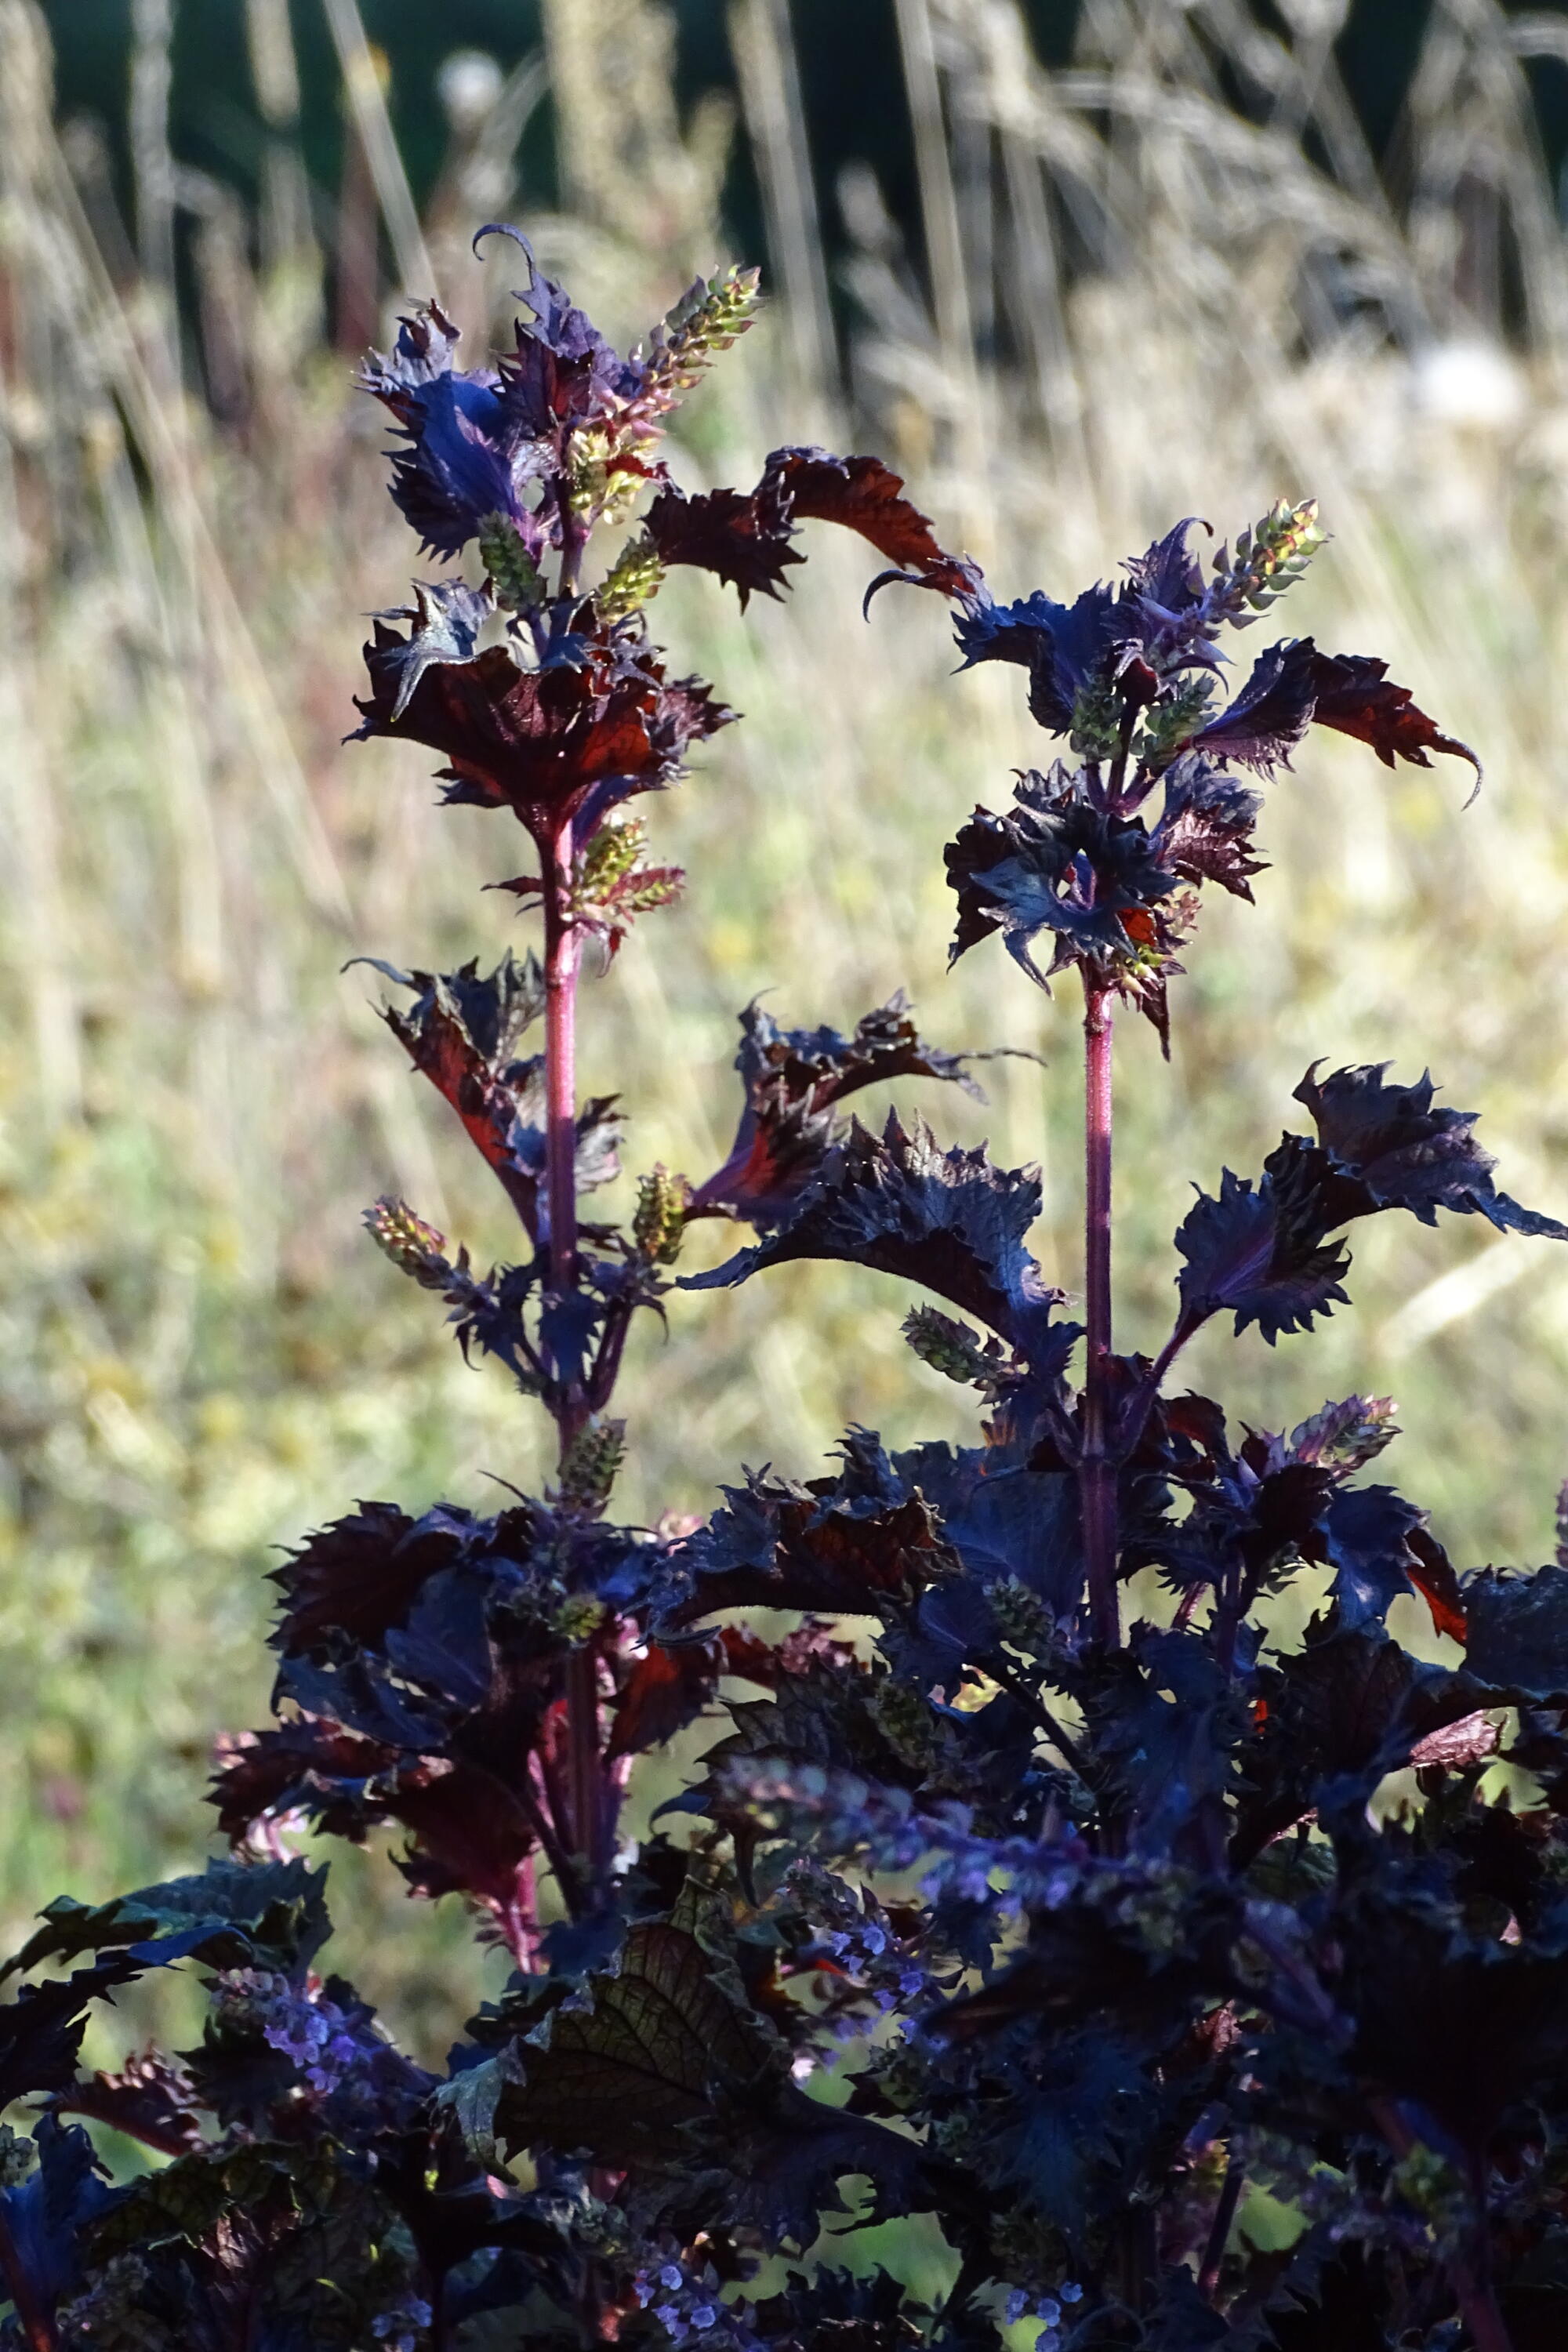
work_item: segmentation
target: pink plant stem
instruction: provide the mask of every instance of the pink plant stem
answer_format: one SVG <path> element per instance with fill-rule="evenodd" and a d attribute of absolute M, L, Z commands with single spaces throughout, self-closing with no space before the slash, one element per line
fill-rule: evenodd
<path fill-rule="evenodd" d="M 580 941 L 567 905 L 574 851 L 573 828 L 567 821 L 552 836 L 543 859 L 546 1012 L 546 1168 L 551 1290 L 562 1297 L 577 1285 L 576 1202 L 575 1008 Z M 603 1814 L 597 1665 L 591 1645 L 572 1653 L 567 1664 L 568 1785 L 574 1849 L 591 1871 L 598 1864 Z M 588 1417 L 588 1403 L 577 1383 L 570 1385 L 556 1409 L 561 1459 L 564 1461 Z"/>
<path fill-rule="evenodd" d="M 1086 1108 L 1086 1302 L 1088 1349 L 1082 1443 L 1079 1474 L 1091 1632 L 1096 1639 L 1113 1648 L 1120 1643 L 1120 1623 L 1117 1582 L 1117 1514 L 1115 1472 L 1108 1444 L 1112 1341 L 1110 1279 L 1111 1226 L 1113 1010 L 1110 991 L 1096 984 L 1085 971 Z"/>
<path fill-rule="evenodd" d="M 547 1181 L 551 1288 L 559 1295 L 574 1289 L 577 1277 L 575 1174 L 576 1134 L 575 1086 L 575 1012 L 580 942 L 567 908 L 574 849 L 572 824 L 567 821 L 552 836 L 544 852 L 543 897 L 546 997 Z M 563 1451 L 572 1442 L 563 1416 Z"/>

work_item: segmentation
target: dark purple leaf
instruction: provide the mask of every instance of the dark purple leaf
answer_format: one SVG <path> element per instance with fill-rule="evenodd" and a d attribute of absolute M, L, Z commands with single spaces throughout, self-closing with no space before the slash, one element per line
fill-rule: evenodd
<path fill-rule="evenodd" d="M 907 1075 L 953 1082 L 979 1100 L 984 1097 L 964 1066 L 971 1057 L 932 1047 L 921 1038 L 902 991 L 888 1003 L 864 1017 L 848 1039 L 826 1026 L 814 1031 L 781 1029 L 763 1005 L 754 1002 L 742 1015 L 742 1042 L 735 1062 L 745 1090 L 745 1106 L 731 1150 L 723 1166 L 691 1193 L 689 1214 L 728 1207 L 756 1224 L 776 1223 L 820 1169 L 824 1156 L 844 1132 L 833 1107 L 862 1087 Z"/>
<path fill-rule="evenodd" d="M 1364 1192 L 1365 1208 L 1346 1210 L 1352 1215 L 1386 1207 L 1402 1207 L 1431 1225 L 1439 1208 L 1460 1213 L 1479 1213 L 1500 1230 L 1568 1240 L 1568 1227 L 1498 1193 L 1491 1179 L 1494 1160 L 1481 1149 L 1473 1133 L 1476 1115 L 1433 1105 L 1434 1086 L 1429 1074 L 1411 1087 L 1388 1084 L 1385 1064 L 1342 1069 L 1319 1083 L 1314 1064 L 1294 1094 L 1311 1112 L 1322 1148 L 1336 1171 L 1353 1180 Z"/>
<path fill-rule="evenodd" d="M 364 649 L 373 691 L 355 704 L 363 717 L 355 740 L 386 735 L 428 746 L 446 757 L 448 801 L 510 810 L 541 839 L 548 838 L 567 820 L 598 821 L 607 808 L 636 793 L 665 789 L 682 774 L 689 744 L 705 740 L 734 717 L 700 680 L 669 681 L 652 650 L 605 636 L 583 641 L 583 661 L 522 671 L 504 646 L 490 647 L 466 664 L 443 663 L 425 669 L 401 702 L 411 642 L 377 619 L 373 642 Z"/>
<path fill-rule="evenodd" d="M 122 2200 L 125 2192 L 110 2187 L 88 2134 L 79 2126 L 64 2126 L 51 2115 L 44 2115 L 33 2128 L 37 2167 L 20 2185 L 0 2190 L 0 2210 L 22 2275 L 44 2320 L 52 2321 L 58 2305 L 78 2290 L 82 2281 L 89 2231 Z"/>
<path fill-rule="evenodd" d="M 1188 538 L 1196 517 L 1186 517 L 1149 547 L 1142 556 L 1129 560 L 1125 565 L 1131 592 L 1136 595 L 1148 618 L 1158 625 L 1177 621 L 1203 599 L 1205 586 L 1202 567 L 1188 547 Z"/>
<path fill-rule="evenodd" d="M 684 1546 L 675 1563 L 676 1576 L 660 1611 L 660 1622 L 676 1630 L 725 1607 L 794 1608 L 832 1615 L 879 1615 L 918 1593 L 947 1563 L 938 1517 L 922 1497 L 905 1489 L 889 1467 L 885 1493 L 870 1496 L 853 1491 L 851 1481 L 822 1480 L 802 1485 L 752 1473 L 745 1488 L 724 1488 L 724 1507 Z"/>
<path fill-rule="evenodd" d="M 1234 1311 L 1237 1334 L 1255 1322 L 1271 1345 L 1281 1332 L 1310 1329 L 1313 1318 L 1347 1299 L 1341 1281 L 1349 1265 L 1349 1255 L 1339 1244 L 1326 1244 L 1316 1222 L 1292 1215 L 1291 1189 L 1267 1173 L 1257 1188 L 1226 1170 L 1218 1199 L 1202 1194 L 1176 1234 L 1176 1247 L 1185 1261 L 1178 1279 L 1184 1310 L 1198 1319 L 1221 1310 Z"/>
<path fill-rule="evenodd" d="M 1014 959 L 1042 985 L 1058 970 L 1079 958 L 1131 961 L 1150 945 L 1142 919 L 1176 887 L 1174 871 L 1163 863 L 1141 820 L 1121 820 L 1096 807 L 1058 767 L 1048 777 L 1031 772 L 1016 786 L 1016 807 L 1001 819 L 980 811 L 944 853 L 950 886 L 958 897 L 959 915 L 950 963 L 993 930 L 1000 929 Z M 1043 976 L 1032 958 L 1031 943 L 1042 929 L 1052 934 L 1053 958 Z"/>
<path fill-rule="evenodd" d="M 788 502 L 765 478 L 762 489 L 748 495 L 726 488 L 689 498 L 671 485 L 661 491 L 647 512 L 644 526 L 663 564 L 701 567 L 738 588 L 742 610 L 753 593 L 777 598 L 784 585 L 786 569 L 805 560 L 793 551 Z"/>
<path fill-rule="evenodd" d="M 1250 877 L 1262 869 L 1264 862 L 1253 854 L 1253 831 L 1261 803 L 1258 795 L 1201 757 L 1179 760 L 1165 774 L 1163 814 L 1152 839 L 1160 862 L 1184 880 L 1198 884 L 1210 881 L 1251 902 Z"/>
<path fill-rule="evenodd" d="M 1487 1569 L 1465 1579 L 1462 1590 L 1468 1624 L 1467 1669 L 1470 1677 L 1500 1694 L 1534 1702 L 1568 1700 L 1568 1569 L 1548 1564 L 1530 1573 Z"/>
<path fill-rule="evenodd" d="M 415 1521 L 395 1506 L 374 1501 L 311 1535 L 286 1565 L 270 1572 L 286 1602 L 272 1643 L 287 1655 L 316 1647 L 334 1629 L 363 1643 L 379 1643 L 390 1625 L 403 1622 L 426 1580 L 455 1559 L 475 1524 L 470 1514 L 441 1506 Z"/>
<path fill-rule="evenodd" d="M 218 1967 L 259 1966 L 289 1969 L 312 1957 L 330 1932 L 323 1895 L 325 1871 L 314 1871 L 301 1859 L 256 1864 L 222 1859 L 210 1861 L 203 1873 L 147 1887 L 94 1907 L 61 1896 L 39 1914 L 43 1923 L 0 1975 L 34 1968 L 43 1960 L 123 1951 L 142 1965 L 159 1965 L 163 1958 L 193 1955 Z"/>
<path fill-rule="evenodd" d="M 1331 1498 L 1323 1520 L 1325 1557 L 1337 1571 L 1331 1591 L 1342 1622 L 1351 1629 L 1384 1619 L 1394 1599 L 1415 1590 L 1411 1571 L 1417 1564 L 1409 1538 L 1424 1526 L 1426 1516 L 1386 1486 L 1342 1487 Z"/>
<path fill-rule="evenodd" d="M 1192 736 L 1190 747 L 1268 772 L 1288 758 L 1290 751 L 1301 740 L 1313 716 L 1315 649 L 1310 639 L 1281 642 L 1260 655 L 1243 689 L 1227 709 Z"/>
<path fill-rule="evenodd" d="M 141 1973 L 140 1964 L 118 1951 L 96 1966 L 42 1984 L 22 1987 L 16 2000 L 0 2005 L 0 2115 L 16 2101 L 37 2094 L 60 2091 L 74 2080 L 79 2052 L 86 2029 L 88 2005 Z M 18 1963 L 11 1963 L 5 1973 L 11 1973 Z"/>
<path fill-rule="evenodd" d="M 1122 648 L 1137 630 L 1136 617 L 1117 589 L 1100 584 L 1082 593 L 1071 607 L 1059 604 L 1039 591 L 1007 606 L 996 606 L 983 593 L 962 596 L 954 633 L 966 667 L 998 660 L 1023 666 L 1029 671 L 1029 707 L 1035 720 L 1052 733 L 1065 733 L 1072 727 L 1078 697 L 1090 685 L 1110 680 Z"/>
<path fill-rule="evenodd" d="M 876 457 L 856 456 L 841 458 L 815 446 L 776 449 L 767 460 L 758 494 L 776 488 L 785 501 L 791 520 L 818 520 L 836 523 L 862 536 L 902 574 L 945 595 L 962 595 L 973 584 L 972 567 L 946 553 L 935 540 L 930 520 L 903 497 L 903 480 Z"/>
<path fill-rule="evenodd" d="M 408 447 L 393 451 L 393 495 L 402 513 L 417 532 L 424 549 L 443 558 L 455 557 L 492 517 L 505 517 L 536 557 L 545 544 L 539 522 L 521 497 L 524 487 L 541 471 L 526 418 L 509 410 L 499 374 L 488 368 L 466 373 L 454 366 L 459 333 L 434 302 L 424 312 L 404 319 L 391 355 L 372 354 L 360 382 L 389 408 Z"/>
<path fill-rule="evenodd" d="M 1024 1353 L 1047 1343 L 1051 1310 L 1062 1295 L 1046 1285 L 1023 1240 L 1039 1213 L 1040 1187 L 1033 1172 L 997 1170 L 982 1150 L 940 1151 L 923 1121 L 910 1133 L 891 1112 L 880 1139 L 853 1121 L 847 1139 L 829 1153 L 820 1173 L 778 1231 L 709 1274 L 682 1278 L 687 1288 L 729 1287 L 770 1266 L 801 1259 L 838 1259 L 921 1283 L 991 1326 Z"/>
<path fill-rule="evenodd" d="M 495 610 L 494 598 L 485 590 L 474 590 L 460 581 L 431 585 L 414 583 L 414 607 L 390 610 L 374 616 L 381 621 L 405 621 L 412 624 L 407 640 L 388 647 L 386 659 L 397 684 L 391 719 L 400 721 L 421 678 L 431 667 L 466 664 L 475 656 L 481 630 Z"/>

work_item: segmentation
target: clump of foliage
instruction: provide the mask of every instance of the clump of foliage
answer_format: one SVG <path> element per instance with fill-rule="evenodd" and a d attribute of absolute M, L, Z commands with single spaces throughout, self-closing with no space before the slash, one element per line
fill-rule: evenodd
<path fill-rule="evenodd" d="M 214 1793 L 235 1857 L 99 1907 L 61 1899 L 3 1974 L 23 1979 L 0 2018 L 0 2142 L 1 2341 L 36 2352 L 707 2345 L 793 2352 L 988 2345 L 1011 2327 L 1047 2352 L 1321 2352 L 1558 2344 L 1568 2305 L 1568 1555 L 1530 1576 L 1453 1567 L 1420 1509 L 1363 1474 L 1395 1434 L 1387 1401 L 1352 1396 L 1274 1433 L 1172 1385 L 1181 1349 L 1216 1317 L 1278 1340 L 1344 1301 L 1350 1225 L 1387 1210 L 1568 1239 L 1497 1188 L 1470 1117 L 1364 1066 L 1302 1078 L 1302 1121 L 1248 1180 L 1226 1171 L 1179 1229 L 1173 1325 L 1153 1353 L 1116 1350 L 1110 1301 L 1113 1013 L 1129 1004 L 1167 1035 L 1169 994 L 1209 885 L 1251 898 L 1258 791 L 1317 723 L 1361 738 L 1386 762 L 1470 756 L 1371 660 L 1281 641 L 1226 701 L 1220 646 L 1289 587 L 1321 541 L 1313 509 L 1281 505 L 1204 571 L 1182 523 L 1106 586 L 998 604 L 973 564 L 947 556 L 878 459 L 777 450 L 752 492 L 681 493 L 656 455 L 662 419 L 754 313 L 755 278 L 732 270 L 695 289 L 644 352 L 619 358 L 524 250 L 526 318 L 494 369 L 460 371 L 452 325 L 432 306 L 365 375 L 396 423 L 393 495 L 431 553 L 479 560 L 377 621 L 360 729 L 436 750 L 450 799 L 513 812 L 538 865 L 505 886 L 542 919 L 542 952 L 440 974 L 387 967 L 389 1026 L 491 1166 L 521 1228 L 519 1261 L 485 1270 L 398 1200 L 367 1213 L 374 1240 L 553 1421 L 554 1481 L 495 1515 L 369 1502 L 311 1536 L 281 1569 L 275 1722 L 224 1745 Z M 735 1145 L 706 1179 L 645 1171 L 629 1222 L 586 1221 L 580 1198 L 620 1173 L 622 1119 L 575 1081 L 579 983 L 682 884 L 627 810 L 732 716 L 700 680 L 671 676 L 646 614 L 671 564 L 777 595 L 811 519 L 859 531 L 901 578 L 949 599 L 963 657 L 1022 667 L 1033 718 L 1070 752 L 961 826 L 947 852 L 960 956 L 996 935 L 1041 989 L 1074 971 L 1084 992 L 1087 1278 L 1081 1326 L 1027 1248 L 1039 1182 L 891 1116 L 879 1133 L 841 1114 L 846 1097 L 890 1077 L 974 1086 L 966 1057 L 927 1045 L 900 997 L 841 1034 L 743 1013 Z M 752 1472 L 704 1525 L 618 1526 L 609 1515 L 627 1434 L 610 1408 L 637 1315 L 805 1257 L 866 1265 L 931 1294 L 903 1326 L 922 1361 L 975 1393 L 978 1442 L 889 1454 L 862 1428 L 816 1481 Z M 404 2057 L 348 1984 L 321 1971 L 324 1876 L 285 1850 L 297 1823 L 358 1840 L 393 1826 L 413 1895 L 461 1899 L 514 1966 L 438 2077 Z M 197 2048 L 82 2076 L 87 2013 L 142 1971 L 201 1969 L 211 2008 Z M 825 2254 L 825 2222 L 932 2215 L 953 2256 L 939 2308 Z M 723 1733 L 648 1838 L 622 1836 L 622 1797 L 636 1758 L 723 1708 Z M 712 1272 L 678 1273 L 688 1226 L 721 1217 L 757 1237 Z M 92 2122 L 136 2137 L 165 2161 L 116 2186 L 94 2152 Z M 1300 1641 L 1271 1634 L 1270 1602 L 1307 1577 L 1320 1605 Z M 1395 1601 L 1425 1604 L 1447 1663 L 1414 1654 L 1389 1628 Z M 588 550 L 649 505 L 592 583 Z"/>

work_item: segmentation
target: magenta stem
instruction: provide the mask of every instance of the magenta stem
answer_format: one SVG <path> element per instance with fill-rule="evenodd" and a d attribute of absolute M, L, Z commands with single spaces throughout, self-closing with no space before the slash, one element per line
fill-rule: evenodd
<path fill-rule="evenodd" d="M 542 853 L 546 1005 L 546 1182 L 551 1286 L 558 1297 L 574 1290 L 578 1277 L 576 1194 L 575 1015 L 580 940 L 568 908 L 574 851 L 573 827 L 568 820 L 556 830 Z M 567 1776 L 573 1846 L 592 1871 L 597 1865 L 604 1812 L 597 1665 L 591 1645 L 574 1652 L 567 1664 L 568 1753 Z M 589 1416 L 587 1399 L 574 1383 L 555 1406 L 561 1458 L 563 1462 Z"/>
<path fill-rule="evenodd" d="M 1079 1477 L 1087 1570 L 1090 1628 L 1096 1639 L 1113 1648 L 1120 1643 L 1120 1622 L 1117 1584 L 1117 1507 L 1115 1469 L 1109 1447 L 1112 1339 L 1110 1279 L 1111 1234 L 1113 1007 L 1110 990 L 1095 984 L 1085 971 L 1086 1299 L 1088 1357 Z"/>
<path fill-rule="evenodd" d="M 546 997 L 547 1198 L 551 1286 L 559 1295 L 575 1288 L 577 1276 L 575 1172 L 576 1145 L 575 1075 L 575 1013 L 580 943 L 567 907 L 574 849 L 572 826 L 568 821 L 552 837 L 543 850 L 543 897 Z M 571 1437 L 563 1427 L 563 1450 Z"/>

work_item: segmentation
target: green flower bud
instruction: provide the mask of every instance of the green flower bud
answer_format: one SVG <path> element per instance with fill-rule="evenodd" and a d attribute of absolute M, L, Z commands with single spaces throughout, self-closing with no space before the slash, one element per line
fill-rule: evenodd
<path fill-rule="evenodd" d="M 673 1175 L 661 1163 L 639 1179 L 637 1205 L 632 1229 L 638 1247 L 655 1265 L 672 1265 L 679 1258 L 684 1233 L 688 1185 L 684 1176 Z"/>
<path fill-rule="evenodd" d="M 646 532 L 632 540 L 624 549 L 595 595 L 600 616 L 607 623 L 617 622 L 642 609 L 659 590 L 665 576 L 665 565 Z"/>
<path fill-rule="evenodd" d="M 489 575 L 498 602 L 504 609 L 516 612 L 535 609 L 546 599 L 545 582 L 514 523 L 505 515 L 492 514 L 482 522 L 478 538 L 479 555 Z"/>
<path fill-rule="evenodd" d="M 589 1516 L 595 1515 L 607 1503 L 625 1453 L 625 1421 L 595 1417 L 589 1420 L 573 1441 L 561 1465 L 558 1479 L 558 1500 L 563 1508 Z"/>
<path fill-rule="evenodd" d="M 453 1270 L 446 1255 L 446 1237 L 416 1215 L 403 1200 L 385 1195 L 363 1213 L 363 1222 L 373 1239 L 395 1265 L 427 1288 L 445 1288 Z"/>

